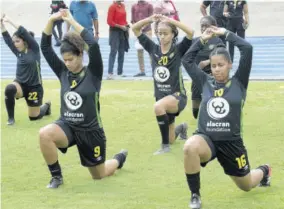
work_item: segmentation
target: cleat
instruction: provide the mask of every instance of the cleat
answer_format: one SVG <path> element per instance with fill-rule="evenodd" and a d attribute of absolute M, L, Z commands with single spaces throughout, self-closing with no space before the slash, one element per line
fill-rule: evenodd
<path fill-rule="evenodd" d="M 189 205 L 190 208 L 193 209 L 201 209 L 201 199 L 199 195 L 197 194 L 192 194 L 191 199 Z"/>
<path fill-rule="evenodd" d="M 168 144 L 162 144 L 161 149 L 160 149 L 153 153 L 153 155 L 158 155 L 170 152 L 170 145 Z"/>
<path fill-rule="evenodd" d="M 271 166 L 270 167 L 267 163 L 266 165 L 264 165 L 268 170 L 268 174 L 265 176 L 264 176 L 259 185 L 259 187 L 269 187 L 271 184 L 271 175 L 272 171 Z"/>
<path fill-rule="evenodd" d="M 51 102 L 49 101 L 44 104 L 47 104 L 49 106 L 45 115 L 51 115 Z"/>
<path fill-rule="evenodd" d="M 188 136 L 187 135 L 188 126 L 187 123 L 183 123 L 179 125 L 175 128 L 176 139 L 178 136 L 179 136 L 181 140 L 187 140 Z"/>
<path fill-rule="evenodd" d="M 141 72 L 135 75 L 133 76 L 136 77 L 141 77 L 146 76 L 145 72 Z"/>
<path fill-rule="evenodd" d="M 15 119 L 13 118 L 9 118 L 7 122 L 7 125 L 13 125 L 15 123 Z"/>
<path fill-rule="evenodd" d="M 50 183 L 45 187 L 55 189 L 59 187 L 59 186 L 63 184 L 63 177 L 61 176 L 54 176 L 50 181 Z"/>
<path fill-rule="evenodd" d="M 121 160 L 123 161 L 121 163 L 118 168 L 119 169 L 121 169 L 123 166 L 125 162 L 128 155 L 128 151 L 123 149 L 119 152 L 119 153 L 114 156 L 114 159 L 117 159 L 119 161 L 118 159 L 122 159 L 117 156 L 121 154 L 125 157 Z"/>

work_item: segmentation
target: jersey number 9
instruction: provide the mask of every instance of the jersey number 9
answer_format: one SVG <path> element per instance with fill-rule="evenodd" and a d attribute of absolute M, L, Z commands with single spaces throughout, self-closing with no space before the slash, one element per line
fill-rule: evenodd
<path fill-rule="evenodd" d="M 94 146 L 94 156 L 95 158 L 99 157 L 101 153 L 100 146 L 96 146 L 95 148 Z"/>

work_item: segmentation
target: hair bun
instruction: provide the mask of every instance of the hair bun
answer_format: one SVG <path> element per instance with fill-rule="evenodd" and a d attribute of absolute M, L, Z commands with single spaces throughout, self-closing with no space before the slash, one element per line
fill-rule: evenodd
<path fill-rule="evenodd" d="M 30 31 L 29 30 L 29 34 L 34 38 L 35 35 L 34 32 Z"/>
<path fill-rule="evenodd" d="M 223 43 L 220 43 L 216 44 L 215 48 L 226 48 L 226 47 Z"/>

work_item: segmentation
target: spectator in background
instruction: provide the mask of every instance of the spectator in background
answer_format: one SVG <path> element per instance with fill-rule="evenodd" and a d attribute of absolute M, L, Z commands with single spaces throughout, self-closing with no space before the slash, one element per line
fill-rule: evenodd
<path fill-rule="evenodd" d="M 126 17 L 127 16 L 125 6 L 123 2 L 125 1 L 123 0 L 115 0 L 110 6 L 108 10 L 107 22 L 110 27 L 109 32 L 109 40 L 110 50 L 108 68 L 108 75 L 107 79 L 111 80 L 112 78 L 113 80 L 113 70 L 114 64 L 116 57 L 117 51 L 118 53 L 118 67 L 117 72 L 118 76 L 124 77 L 123 72 L 124 56 L 125 52 L 128 52 L 129 46 L 128 39 L 129 41 L 129 26 L 127 22 Z"/>
<path fill-rule="evenodd" d="M 95 38 L 95 40 L 98 40 L 99 38 L 99 28 L 98 15 L 97 10 L 95 5 L 92 1 L 84 0 L 72 0 L 70 6 L 70 11 L 75 20 L 81 25 L 93 34 Z M 95 29 L 95 33 L 94 34 L 94 29 Z M 70 28 L 70 27 L 71 26 L 67 27 Z"/>
<path fill-rule="evenodd" d="M 62 20 L 58 20 L 54 22 L 53 26 L 52 33 L 54 37 L 56 42 L 55 46 L 60 46 L 61 44 L 62 34 L 63 36 L 62 29 L 62 25 L 63 21 Z M 51 14 L 58 12 L 61 9 L 67 9 L 67 8 L 66 4 L 62 1 L 55 0 L 54 2 L 53 0 L 50 6 L 51 10 Z M 56 28 L 57 26 L 58 36 L 55 30 L 55 26 Z"/>
<path fill-rule="evenodd" d="M 224 14 L 228 19 L 228 23 L 226 28 L 230 31 L 237 34 L 239 36 L 244 39 L 245 37 L 245 31 L 248 27 L 249 23 L 249 18 L 247 1 L 233 0 L 235 1 L 226 1 L 224 8 Z M 234 45 L 233 43 L 229 43 L 229 48 L 230 56 L 233 63 L 234 60 Z"/>
<path fill-rule="evenodd" d="M 170 0 L 162 0 L 158 2 L 157 2 L 154 7 L 154 13 L 157 14 L 161 14 L 178 21 L 180 20 L 178 13 L 178 12 L 175 7 L 174 3 Z"/>
<path fill-rule="evenodd" d="M 217 26 L 219 27 L 226 28 L 227 23 L 227 19 L 224 15 L 223 17 L 223 13 L 225 1 L 218 1 L 212 0 L 214 1 L 203 1 L 201 5 L 200 6 L 200 10 L 202 14 L 204 17 L 207 16 L 207 12 L 206 10 L 209 5 L 210 7 L 210 16 L 214 17 L 215 18 L 217 22 Z M 222 40 L 225 45 L 226 43 L 225 39 L 224 37 L 220 37 Z"/>
<path fill-rule="evenodd" d="M 139 21 L 143 19 L 147 18 L 153 15 L 153 5 L 144 0 L 138 0 L 138 2 L 133 5 L 131 11 L 131 23 L 134 24 Z M 144 57 L 144 48 L 140 45 L 138 41 L 135 44 L 135 46 L 137 50 L 138 60 L 140 71 L 138 74 L 134 75 L 134 77 L 145 76 L 146 76 L 145 70 Z M 143 33 L 149 37 L 151 40 L 152 36 L 152 31 L 151 24 L 147 24 L 142 30 L 142 34 Z"/>
<path fill-rule="evenodd" d="M 154 14 L 161 14 L 168 17 L 178 21 L 180 21 L 180 19 L 178 13 L 178 12 L 175 7 L 174 3 L 170 0 L 161 0 L 157 2 L 154 7 Z M 154 30 L 157 37 L 157 24 L 154 25 Z"/>

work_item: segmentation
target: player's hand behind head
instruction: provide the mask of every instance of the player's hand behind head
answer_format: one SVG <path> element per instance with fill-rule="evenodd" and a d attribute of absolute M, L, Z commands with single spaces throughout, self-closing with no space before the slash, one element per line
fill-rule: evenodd
<path fill-rule="evenodd" d="M 226 30 L 225 28 L 219 28 L 215 26 L 211 26 L 210 28 L 213 34 L 214 32 L 214 35 L 219 36 L 221 36 L 225 34 Z"/>
<path fill-rule="evenodd" d="M 60 20 L 62 19 L 62 13 L 58 12 L 54 13 L 48 18 L 53 21 Z"/>
<path fill-rule="evenodd" d="M 60 11 L 62 14 L 62 19 L 67 22 L 69 22 L 73 20 L 73 17 L 70 11 L 71 10 L 65 9 L 61 9 Z"/>
<path fill-rule="evenodd" d="M 159 14 L 155 14 L 150 17 L 150 18 L 152 22 L 155 22 L 160 21 L 163 15 Z"/>
<path fill-rule="evenodd" d="M 214 34 L 211 28 L 207 28 L 202 34 L 201 37 L 203 41 L 207 41 L 213 37 L 214 35 Z"/>

